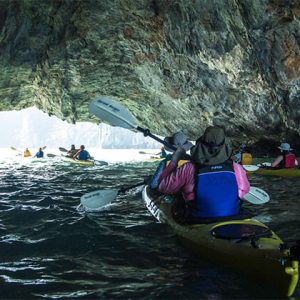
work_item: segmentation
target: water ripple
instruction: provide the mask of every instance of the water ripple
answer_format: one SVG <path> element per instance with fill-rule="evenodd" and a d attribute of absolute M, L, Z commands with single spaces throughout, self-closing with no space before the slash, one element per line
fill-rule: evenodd
<path fill-rule="evenodd" d="M 98 189 L 117 189 L 135 184 L 155 171 L 155 164 L 147 163 L 118 163 L 103 167 L 97 166 L 89 168 L 48 160 L 47 162 L 25 163 L 21 161 L 12 161 L 0 165 L 0 265 L 1 297 L 7 299 L 78 299 L 151 299 L 155 298 L 168 299 L 211 299 L 240 298 L 245 299 L 274 298 L 272 291 L 268 291 L 243 277 L 196 257 L 178 243 L 176 238 L 167 226 L 157 223 L 145 208 L 141 200 L 141 187 L 133 189 L 121 195 L 110 205 L 100 212 L 86 213 L 77 209 L 80 197 L 85 193 Z M 283 238 L 291 241 L 299 238 L 300 209 L 299 202 L 300 188 L 298 179 L 288 179 L 253 175 L 250 179 L 252 185 L 265 189 L 271 195 L 271 201 L 263 206 L 244 205 L 263 218 Z"/>

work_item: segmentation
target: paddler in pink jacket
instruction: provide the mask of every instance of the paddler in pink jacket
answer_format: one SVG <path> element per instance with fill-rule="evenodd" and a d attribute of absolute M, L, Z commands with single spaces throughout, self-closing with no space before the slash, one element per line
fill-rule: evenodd
<path fill-rule="evenodd" d="M 250 189 L 250 185 L 245 171 L 241 165 L 232 162 L 230 158 L 232 154 L 232 150 L 228 143 L 223 129 L 216 126 L 210 126 L 205 131 L 204 135 L 198 139 L 196 145 L 191 148 L 191 157 L 192 161 L 185 162 L 181 162 L 181 157 L 185 154 L 185 150 L 179 145 L 172 157 L 171 161 L 159 177 L 159 182 L 158 191 L 164 194 L 168 194 L 175 195 L 183 199 L 186 206 L 188 208 L 189 218 L 193 219 L 197 219 L 221 217 L 227 217 L 239 214 L 239 199 L 243 197 Z"/>

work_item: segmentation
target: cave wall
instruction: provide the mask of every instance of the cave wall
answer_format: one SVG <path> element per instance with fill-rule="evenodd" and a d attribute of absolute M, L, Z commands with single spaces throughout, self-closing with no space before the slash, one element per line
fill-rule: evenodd
<path fill-rule="evenodd" d="M 0 8 L 0 110 L 18 110 L 32 106 L 69 122 L 84 121 L 99 122 L 87 112 L 88 102 L 97 94 L 112 96 L 126 106 L 136 117 L 142 126 L 157 134 L 165 135 L 182 129 L 191 139 L 196 139 L 209 124 L 224 126 L 228 135 L 235 141 L 254 143 L 261 140 L 279 143 L 286 140 L 300 149 L 300 1 L 292 0 L 134 0 L 79 0 L 1 0 Z"/>

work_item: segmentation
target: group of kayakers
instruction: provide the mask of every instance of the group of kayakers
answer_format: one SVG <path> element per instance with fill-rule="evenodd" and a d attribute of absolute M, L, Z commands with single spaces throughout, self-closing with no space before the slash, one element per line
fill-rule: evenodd
<path fill-rule="evenodd" d="M 177 150 L 176 151 L 166 148 L 166 150 L 172 152 L 160 163 L 149 184 L 151 193 L 157 194 L 174 195 L 173 210 L 173 216 L 176 221 L 186 223 L 196 223 L 205 218 L 224 218 L 239 215 L 240 211 L 240 199 L 250 191 L 250 185 L 245 170 L 241 164 L 252 164 L 252 156 L 246 146 L 242 145 L 239 153 L 232 154 L 232 149 L 226 137 L 223 128 L 216 126 L 210 126 L 205 131 L 203 135 L 198 138 L 195 145 L 188 141 L 186 137 L 182 132 L 178 132 L 169 137 L 164 138 L 166 142 Z M 275 160 L 272 165 L 274 167 L 283 167 L 288 168 L 295 167 L 298 163 L 294 153 L 292 153 L 289 144 L 283 143 L 279 148 L 282 153 Z M 190 155 L 185 154 L 190 150 Z"/>
<path fill-rule="evenodd" d="M 66 158 L 67 157 L 80 160 L 87 160 L 92 159 L 92 158 L 87 150 L 85 150 L 85 146 L 83 145 L 81 145 L 79 149 L 76 149 L 75 144 L 71 145 L 70 151 L 69 149 L 67 152 Z M 43 158 L 44 156 L 44 151 L 43 151 L 46 147 L 45 145 L 44 147 L 40 147 L 38 151 L 33 157 L 39 158 Z M 26 148 L 23 155 L 25 157 L 31 157 L 32 155 L 29 149 L 27 148 Z"/>
<path fill-rule="evenodd" d="M 43 148 L 44 149 L 46 148 L 44 147 L 42 148 L 41 146 L 38 151 L 33 157 L 39 158 L 43 158 L 44 156 Z M 30 157 L 32 156 L 30 151 L 27 147 L 24 152 L 24 155 L 22 156 L 26 157 Z"/>
<path fill-rule="evenodd" d="M 76 149 L 75 145 L 73 144 L 72 143 L 70 150 L 68 151 L 66 156 L 74 159 L 83 160 L 87 160 L 92 158 L 87 150 L 85 150 L 85 146 L 83 145 L 81 145 L 79 149 Z"/>
<path fill-rule="evenodd" d="M 293 168 L 297 166 L 298 166 L 298 162 L 292 148 L 291 148 L 290 144 L 285 142 L 281 144 L 278 148 L 280 150 L 281 154 L 278 156 L 276 158 L 268 167 L 273 168 Z M 252 163 L 252 155 L 250 150 L 249 147 L 244 144 L 242 144 L 240 148 L 236 151 L 234 153 L 232 157 L 234 161 L 243 165 L 251 165 Z"/>

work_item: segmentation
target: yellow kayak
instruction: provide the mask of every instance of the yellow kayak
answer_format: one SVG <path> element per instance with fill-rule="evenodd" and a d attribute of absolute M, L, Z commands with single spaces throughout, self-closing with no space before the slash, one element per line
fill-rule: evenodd
<path fill-rule="evenodd" d="M 95 164 L 93 160 L 80 160 L 72 158 L 66 157 L 65 156 L 65 160 L 69 162 L 69 163 L 73 163 L 86 166 L 94 166 Z"/>
<path fill-rule="evenodd" d="M 247 174 L 253 174 L 270 175 L 274 176 L 291 177 L 300 177 L 300 168 L 279 169 L 273 169 L 263 168 L 259 168 L 258 170 L 251 172 L 247 172 Z"/>
<path fill-rule="evenodd" d="M 186 247 L 192 250 L 197 254 L 207 258 L 214 262 L 227 266 L 267 284 L 278 290 L 279 295 L 291 296 L 294 294 L 299 278 L 299 254 L 291 250 L 284 246 L 284 242 L 271 230 L 264 224 L 254 219 L 244 219 L 224 221 L 209 223 L 186 225 L 182 225 L 175 222 L 171 212 L 171 206 L 165 196 L 151 196 L 149 193 L 149 187 L 145 186 L 142 195 L 147 208 L 158 221 L 168 224 Z"/>

